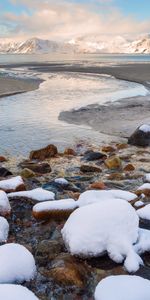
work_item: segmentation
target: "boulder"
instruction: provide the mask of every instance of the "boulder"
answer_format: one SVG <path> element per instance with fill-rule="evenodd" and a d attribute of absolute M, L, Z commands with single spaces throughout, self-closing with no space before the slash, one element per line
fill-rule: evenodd
<path fill-rule="evenodd" d="M 144 124 L 142 125 L 136 129 L 136 131 L 130 136 L 128 140 L 128 144 L 134 145 L 137 146 L 141 146 L 143 147 L 150 146 L 150 125 Z"/>
<path fill-rule="evenodd" d="M 47 146 L 47 147 L 39 149 L 40 150 L 34 150 L 30 152 L 30 156 L 29 157 L 32 161 L 32 159 L 45 160 L 43 159 L 54 157 L 58 152 L 57 147 L 55 145 L 51 144 Z"/>

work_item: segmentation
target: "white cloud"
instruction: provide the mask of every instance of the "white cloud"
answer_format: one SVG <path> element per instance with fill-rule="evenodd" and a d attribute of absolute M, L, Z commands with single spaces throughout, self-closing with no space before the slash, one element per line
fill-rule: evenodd
<path fill-rule="evenodd" d="M 27 8 L 30 13 L 24 12 L 19 15 L 11 13 L 6 14 L 1 16 L 0 24 L 5 30 L 4 34 L 6 37 L 20 39 L 36 36 L 43 38 L 68 40 L 68 39 L 82 36 L 103 35 L 130 35 L 148 32 L 150 27 L 150 21 L 138 21 L 132 16 L 123 16 L 121 12 L 116 8 L 113 7 L 113 0 L 91 0 L 88 5 L 80 4 L 75 4 L 74 2 L 65 0 L 60 1 L 48 0 L 10 0 L 15 5 L 22 4 Z M 0 36 L 2 36 L 1 31 L 0 29 Z"/>

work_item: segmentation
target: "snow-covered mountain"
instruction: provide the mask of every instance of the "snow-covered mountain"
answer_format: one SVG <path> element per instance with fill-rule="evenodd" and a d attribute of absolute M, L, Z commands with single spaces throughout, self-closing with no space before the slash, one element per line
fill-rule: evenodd
<path fill-rule="evenodd" d="M 33 53 L 31 54 L 38 53 L 125 53 L 123 54 L 132 53 L 150 53 L 150 35 L 148 35 L 135 40 L 130 40 L 123 38 L 125 37 L 117 36 L 112 38 L 92 36 L 93 37 L 83 37 L 71 40 L 67 42 L 59 42 L 47 40 L 43 40 L 38 38 L 33 38 L 23 42 L 18 43 L 14 42 L 8 43 L 0 42 L 0 53 Z"/>

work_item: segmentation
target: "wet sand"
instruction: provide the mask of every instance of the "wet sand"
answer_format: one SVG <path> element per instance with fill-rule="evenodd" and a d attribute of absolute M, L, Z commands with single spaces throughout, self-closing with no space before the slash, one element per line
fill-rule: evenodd
<path fill-rule="evenodd" d="M 31 91 L 37 89 L 38 89 L 39 85 L 41 81 L 41 80 L 28 79 L 16 78 L 4 77 L 0 77 L 0 98 L 12 95 L 26 92 Z"/>

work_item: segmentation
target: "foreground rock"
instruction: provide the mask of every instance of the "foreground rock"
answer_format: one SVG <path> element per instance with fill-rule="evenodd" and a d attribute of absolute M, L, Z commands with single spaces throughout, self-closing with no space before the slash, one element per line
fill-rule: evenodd
<path fill-rule="evenodd" d="M 3 180 L 0 181 L 0 189 L 8 193 L 19 191 L 24 191 L 26 188 L 21 176 L 15 176 L 17 177 L 13 177 L 9 179 Z"/>
<path fill-rule="evenodd" d="M 51 144 L 46 147 L 38 150 L 31 151 L 30 153 L 30 157 L 29 155 L 30 160 L 36 159 L 39 160 L 44 160 L 44 159 L 53 157 L 58 153 L 57 148 L 57 147 Z"/>
<path fill-rule="evenodd" d="M 137 128 L 135 132 L 129 137 L 128 142 L 128 143 L 132 145 L 146 147 L 146 146 L 150 146 L 150 125 L 144 124 Z"/>

